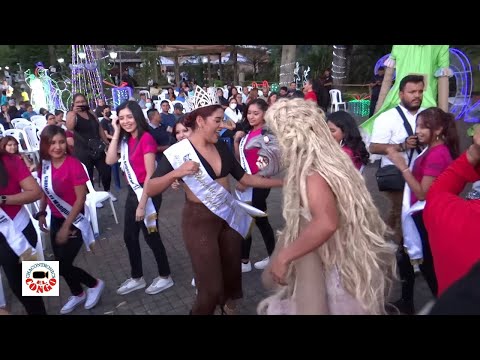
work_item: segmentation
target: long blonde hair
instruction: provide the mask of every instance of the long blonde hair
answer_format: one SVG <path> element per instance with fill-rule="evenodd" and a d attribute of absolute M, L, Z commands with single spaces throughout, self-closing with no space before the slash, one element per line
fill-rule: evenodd
<path fill-rule="evenodd" d="M 324 112 L 313 102 L 300 99 L 280 99 L 271 106 L 265 116 L 267 126 L 275 133 L 279 141 L 286 173 L 283 191 L 283 214 L 286 224 L 283 230 L 279 232 L 279 242 L 287 245 L 297 239 L 300 231 L 300 217 L 304 216 L 307 221 L 311 219 L 307 194 L 306 183 L 307 176 L 316 172 L 325 179 L 335 196 L 339 219 L 339 225 L 334 235 L 317 250 L 327 272 L 336 266 L 344 289 L 357 299 L 368 314 L 384 314 L 386 301 L 396 272 L 395 245 L 386 242 L 387 228 L 378 211 L 366 186 L 364 179 L 347 155 L 333 138 L 326 123 Z M 288 271 L 288 286 L 280 290 L 292 294 L 295 283 L 295 271 Z"/>

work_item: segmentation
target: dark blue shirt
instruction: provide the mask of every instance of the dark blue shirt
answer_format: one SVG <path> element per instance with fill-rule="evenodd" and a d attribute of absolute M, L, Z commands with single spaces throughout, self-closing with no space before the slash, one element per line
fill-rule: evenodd
<path fill-rule="evenodd" d="M 172 114 L 165 114 L 162 112 L 160 113 L 161 117 L 161 124 L 165 126 L 166 127 L 171 126 L 173 129 L 173 127 L 175 124 L 175 116 Z"/>
<path fill-rule="evenodd" d="M 155 140 L 157 144 L 157 146 L 164 146 L 171 145 L 172 140 L 172 136 L 171 135 L 167 130 L 167 126 L 166 126 L 162 123 L 157 128 L 153 128 L 150 124 L 149 127 L 149 132 L 153 137 Z M 163 154 L 157 152 L 156 155 L 157 162 L 159 161 Z"/>

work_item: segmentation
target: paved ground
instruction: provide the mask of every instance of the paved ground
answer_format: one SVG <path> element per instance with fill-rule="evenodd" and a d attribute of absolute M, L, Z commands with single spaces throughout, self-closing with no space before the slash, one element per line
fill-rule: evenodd
<path fill-rule="evenodd" d="M 72 315 L 99 314 L 115 315 L 170 314 L 187 314 L 195 297 L 195 289 L 191 286 L 192 274 L 190 262 L 184 246 L 179 227 L 184 199 L 183 191 L 176 192 L 169 190 L 165 193 L 160 213 L 160 232 L 168 254 L 175 286 L 157 295 L 148 295 L 141 290 L 122 296 L 116 294 L 116 289 L 130 274 L 127 252 L 123 240 L 123 222 L 126 191 L 125 185 L 118 193 L 118 200 L 115 204 L 120 224 L 115 224 L 109 206 L 99 209 L 100 237 L 97 243 L 95 254 L 87 253 L 82 249 L 75 263 L 106 282 L 106 289 L 99 304 L 93 310 L 86 310 L 80 307 L 74 311 Z M 240 314 L 255 314 L 257 304 L 266 294 L 260 282 L 260 271 L 253 268 L 252 272 L 243 275 L 244 298 L 239 305 Z M 281 214 L 281 190 L 273 189 L 268 199 L 270 221 L 275 230 L 283 225 Z M 368 186 L 382 214 L 387 214 L 389 202 L 376 188 L 374 177 L 376 166 L 371 165 L 366 168 L 365 175 Z M 142 237 L 141 244 L 145 280 L 150 283 L 156 275 L 156 265 L 152 254 Z M 69 296 L 68 286 L 61 280 L 60 297 L 51 297 L 45 298 L 48 313 L 56 315 Z M 262 260 L 267 254 L 258 230 L 255 228 L 252 250 L 252 261 Z M 421 275 L 416 286 L 416 303 L 419 310 L 430 298 L 429 291 Z M 23 308 L 5 285 L 8 306 L 13 314 L 24 314 Z M 48 243 L 45 257 L 53 259 Z M 397 290 L 393 297 L 399 295 Z"/>

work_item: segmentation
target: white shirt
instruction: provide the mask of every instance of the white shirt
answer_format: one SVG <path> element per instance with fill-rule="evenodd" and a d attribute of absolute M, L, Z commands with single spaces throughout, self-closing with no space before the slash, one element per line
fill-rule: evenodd
<path fill-rule="evenodd" d="M 404 122 L 396 108 L 393 108 L 383 113 L 375 120 L 370 141 L 371 143 L 386 144 L 402 144 L 408 136 L 408 134 L 404 126 Z M 416 123 L 416 119 L 419 113 L 425 109 L 421 107 L 416 114 L 412 115 L 407 109 L 400 105 L 400 108 L 403 112 L 412 129 L 413 133 L 415 133 Z M 394 164 L 383 154 L 381 161 L 381 167 Z M 402 153 L 408 163 L 408 155 L 410 154 L 410 150 Z M 415 150 L 412 161 L 419 155 Z"/>

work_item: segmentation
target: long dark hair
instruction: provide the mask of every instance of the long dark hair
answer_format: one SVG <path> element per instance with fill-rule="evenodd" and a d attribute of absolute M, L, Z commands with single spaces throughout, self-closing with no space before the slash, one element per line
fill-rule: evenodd
<path fill-rule="evenodd" d="M 0 187 L 6 187 L 8 183 L 8 174 L 5 167 L 3 163 L 3 158 L 6 156 L 11 156 L 3 149 L 5 148 L 0 148 Z"/>
<path fill-rule="evenodd" d="M 248 132 L 252 129 L 252 127 L 248 121 L 247 117 L 248 111 L 251 105 L 257 105 L 264 113 L 264 115 L 267 111 L 269 106 L 265 100 L 258 98 L 256 98 L 248 103 L 244 110 L 243 115 L 242 122 L 240 125 L 243 130 L 243 131 Z"/>
<path fill-rule="evenodd" d="M 457 158 L 459 155 L 459 138 L 455 122 L 454 114 L 448 113 L 437 107 L 431 107 L 419 113 L 418 117 L 421 118 L 426 128 L 430 129 L 432 137 L 434 131 L 442 127 L 442 131 L 439 136 L 442 138 L 450 153 L 453 159 Z"/>
<path fill-rule="evenodd" d="M 139 104 L 135 101 L 125 101 L 116 108 L 117 117 L 119 115 L 121 110 L 126 108 L 131 111 L 137 125 L 138 134 L 137 141 L 139 141 L 143 134 L 143 133 L 148 132 L 148 125 L 143 112 Z M 127 132 L 121 127 L 120 134 L 121 139 L 125 138 L 127 139 L 132 135 Z"/>
<path fill-rule="evenodd" d="M 345 146 L 349 147 L 352 150 L 355 157 L 359 158 L 364 165 L 368 164 L 369 158 L 369 154 L 364 143 L 355 120 L 350 114 L 344 111 L 338 111 L 328 115 L 326 120 L 332 122 L 336 126 L 341 129 L 344 135 L 343 139 Z"/>

